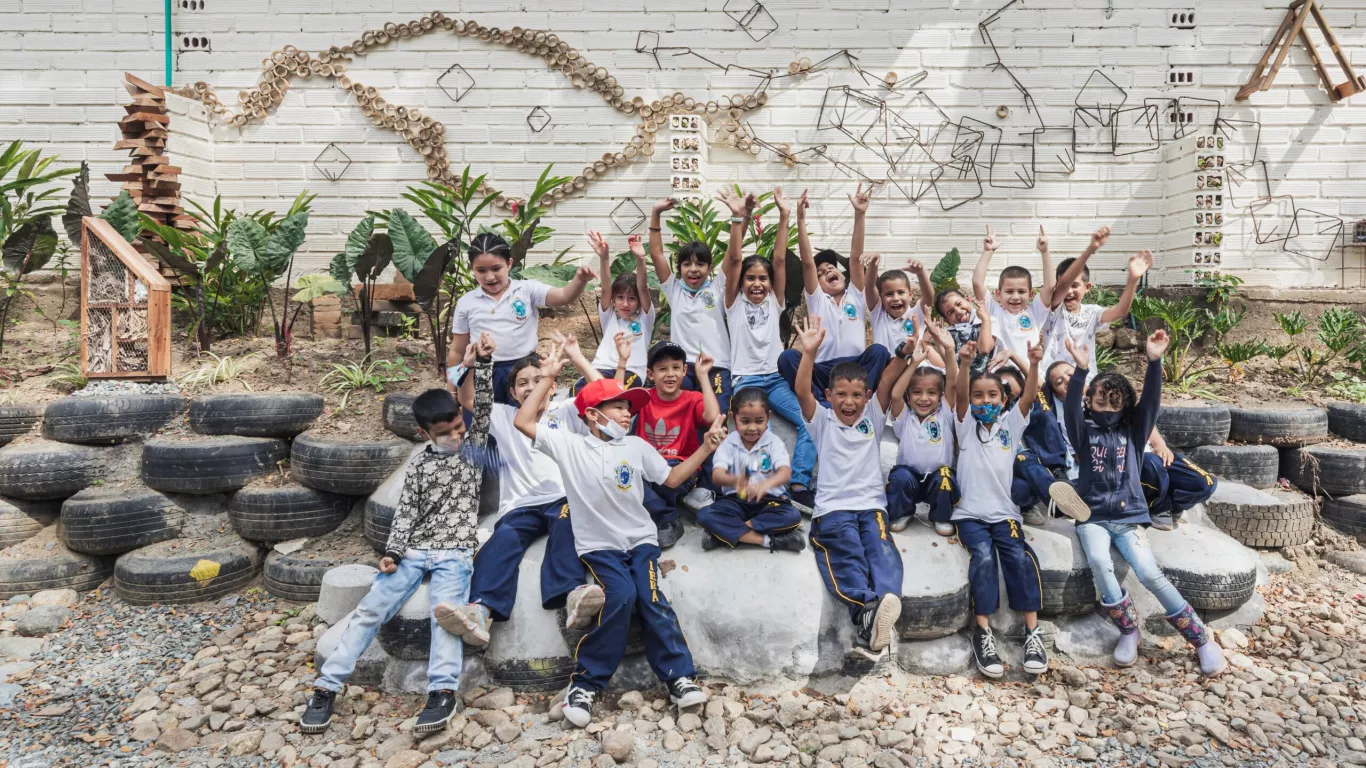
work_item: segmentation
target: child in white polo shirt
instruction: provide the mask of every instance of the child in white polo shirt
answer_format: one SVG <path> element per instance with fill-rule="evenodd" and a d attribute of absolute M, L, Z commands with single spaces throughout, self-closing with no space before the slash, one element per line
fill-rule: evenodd
<path fill-rule="evenodd" d="M 598 347 L 592 362 L 593 367 L 606 377 L 611 377 L 622 361 L 617 345 L 605 343 L 623 333 L 631 342 L 630 353 L 625 365 L 626 373 L 624 384 L 628 387 L 643 386 L 646 377 L 647 353 L 652 336 L 655 314 L 648 285 L 645 260 L 637 257 L 634 271 L 611 278 L 611 255 L 608 243 L 599 232 L 589 231 L 589 242 L 599 259 L 603 285 L 599 298 L 599 317 L 603 342 Z M 640 235 L 632 235 L 627 239 L 632 250 L 640 249 Z M 575 386 L 575 392 L 588 382 L 584 377 Z"/>
<path fill-rule="evenodd" d="M 796 390 L 808 428 L 816 444 L 821 467 L 810 538 L 821 575 L 829 591 L 847 605 L 856 629 L 855 650 L 875 660 L 892 642 L 895 623 L 900 614 L 903 563 L 892 538 L 886 514 L 887 498 L 881 474 L 880 441 L 892 387 L 905 369 L 906 361 L 899 356 L 884 369 L 873 398 L 867 372 L 856 363 L 844 362 L 832 368 L 825 394 L 830 406 L 819 403 L 812 392 L 812 374 L 825 330 L 820 317 L 812 317 L 806 327 L 799 329 L 800 358 Z"/>
<path fill-rule="evenodd" d="M 981 256 L 973 272 L 972 285 L 977 301 L 985 304 L 990 314 L 993 331 L 1001 341 L 1002 351 L 1023 358 L 1027 353 L 1029 346 L 1038 344 L 1041 330 L 1048 317 L 1054 290 L 1054 279 L 1047 235 L 1041 225 L 1037 245 L 1042 262 L 1044 281 L 1037 296 L 1033 295 L 1032 275 L 1028 269 L 1015 265 L 1006 267 L 999 276 L 997 289 L 993 294 L 987 291 L 985 283 L 988 266 L 999 244 L 993 228 L 988 225 Z"/>
<path fill-rule="evenodd" d="M 497 403 L 509 404 L 509 374 L 515 362 L 535 352 L 538 342 L 538 309 L 542 307 L 561 307 L 577 301 L 588 282 L 596 276 L 590 268 L 580 267 L 571 281 L 563 287 L 553 288 L 535 281 L 511 279 L 512 249 L 500 235 L 486 232 L 478 235 L 471 241 L 467 254 L 478 287 L 459 297 L 452 313 L 452 336 L 447 360 L 449 381 L 454 392 L 466 373 L 462 362 L 471 339 L 485 332 L 498 341 L 498 350 L 494 359 L 493 385 Z"/>
<path fill-rule="evenodd" d="M 591 434 L 580 435 L 564 430 L 540 428 L 536 404 L 553 388 L 564 361 L 557 348 L 546 363 L 545 376 L 516 415 L 515 427 L 532 440 L 535 449 L 551 457 L 560 468 L 569 502 L 576 551 L 605 593 L 605 601 L 597 623 L 576 647 L 576 665 L 564 703 L 564 715 L 574 726 L 585 727 L 590 721 L 594 697 L 605 688 L 624 654 L 631 616 L 638 615 L 644 630 L 646 655 L 657 676 L 666 683 L 671 701 L 681 708 L 705 703 L 706 695 L 692 679 L 694 664 L 676 616 L 660 588 L 656 526 L 642 502 L 646 481 L 676 487 L 692 476 L 726 436 L 722 417 L 718 417 L 699 450 L 673 468 L 643 439 L 629 434 L 632 415 L 650 396 L 643 388 L 626 389 L 615 379 L 599 379 L 584 386 L 575 397 L 575 405 Z"/>

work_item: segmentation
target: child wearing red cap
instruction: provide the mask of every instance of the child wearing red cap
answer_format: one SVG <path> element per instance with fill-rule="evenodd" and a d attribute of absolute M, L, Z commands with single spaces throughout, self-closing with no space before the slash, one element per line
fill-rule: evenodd
<path fill-rule="evenodd" d="M 671 701 L 681 709 L 706 702 L 706 694 L 692 679 L 694 665 L 676 616 L 659 586 L 657 528 L 643 502 L 645 484 L 651 482 L 674 488 L 693 476 L 726 436 L 722 417 L 717 417 L 701 446 L 686 460 L 672 468 L 648 442 L 629 434 L 631 417 L 651 396 L 643 389 L 626 389 L 616 379 L 599 379 L 584 386 L 575 397 L 576 407 L 590 433 L 586 435 L 539 426 L 537 404 L 549 394 L 565 364 L 561 349 L 554 348 L 544 367 L 545 375 L 515 417 L 514 426 L 533 441 L 533 448 L 551 457 L 560 468 L 568 500 L 577 553 L 606 594 L 598 622 L 576 648 L 576 665 L 564 702 L 564 715 L 570 723 L 583 728 L 591 721 L 594 697 L 606 686 L 624 654 L 632 613 L 639 615 L 644 632 L 646 657 L 658 677 L 666 683 Z"/>

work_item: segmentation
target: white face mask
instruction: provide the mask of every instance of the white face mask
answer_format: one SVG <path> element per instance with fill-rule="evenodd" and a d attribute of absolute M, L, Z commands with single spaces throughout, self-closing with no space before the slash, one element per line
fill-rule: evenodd
<path fill-rule="evenodd" d="M 602 417 L 603 421 L 597 423 L 598 428 L 609 441 L 614 441 L 626 437 L 628 434 L 627 429 L 623 427 L 613 419 L 607 417 L 599 411 L 594 411 Z"/>

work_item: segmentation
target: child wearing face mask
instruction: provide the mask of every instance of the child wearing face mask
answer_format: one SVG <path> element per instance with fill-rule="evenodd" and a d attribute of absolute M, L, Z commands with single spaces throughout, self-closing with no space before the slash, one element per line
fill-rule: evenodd
<path fill-rule="evenodd" d="M 948 334 L 939 325 L 931 325 L 922 339 L 916 342 L 910 364 L 894 385 L 890 398 L 893 427 L 899 441 L 897 463 L 890 472 L 887 485 L 888 511 L 893 532 L 904 530 L 915 513 L 917 504 L 926 503 L 930 506 L 929 518 L 938 534 L 949 537 L 955 532 L 951 520 L 953 506 L 958 503 L 960 495 L 953 467 L 953 412 L 957 391 L 947 388 L 947 381 L 957 378 L 957 360 Z M 931 340 L 948 367 L 946 373 L 926 365 Z"/>
<path fill-rule="evenodd" d="M 1010 497 L 1014 466 L 1038 391 L 1038 365 L 1044 353 L 1040 345 L 1029 346 L 1023 394 L 1014 405 L 1008 403 L 1001 377 L 992 371 L 971 372 L 970 365 L 976 354 L 975 343 L 969 341 L 960 351 L 956 401 L 958 457 L 961 497 L 951 516 L 961 542 L 970 551 L 969 578 L 975 624 L 972 647 L 977 668 L 987 677 L 998 678 L 1005 673 L 988 618 L 999 608 L 998 569 L 1004 577 L 1010 608 L 1022 614 L 1027 628 L 1024 644 L 1024 671 L 1035 676 L 1048 670 L 1048 661 L 1037 616 L 1041 606 L 1042 587 L 1037 557 L 1025 539 L 1020 512 Z"/>
<path fill-rule="evenodd" d="M 1141 485 L 1142 446 L 1148 441 L 1160 409 L 1162 381 L 1161 359 L 1170 342 L 1166 332 L 1160 329 L 1149 336 L 1146 346 L 1148 364 L 1141 398 L 1137 398 L 1130 382 L 1118 373 L 1102 374 L 1086 385 L 1091 350 L 1066 341 L 1076 366 L 1068 386 L 1065 408 L 1070 443 L 1079 449 L 1078 489 L 1092 511 L 1091 519 L 1077 525 L 1077 534 L 1099 590 L 1106 615 L 1122 634 L 1113 655 L 1116 666 L 1127 667 L 1136 662 L 1139 643 L 1138 619 L 1131 597 L 1123 590 L 1116 575 L 1110 548 L 1115 547 L 1141 582 L 1162 603 L 1168 621 L 1197 651 L 1202 673 L 1209 676 L 1219 675 L 1228 665 L 1220 649 L 1198 615 L 1158 567 L 1142 530 L 1150 524 L 1148 506 Z"/>
<path fill-rule="evenodd" d="M 617 346 L 605 342 L 621 333 L 631 342 L 630 353 L 625 365 L 626 375 L 623 383 L 628 387 L 642 386 L 645 380 L 647 351 L 650 345 L 655 315 L 648 286 L 645 259 L 636 257 L 634 271 L 624 273 L 611 281 L 610 288 L 604 288 L 599 295 L 599 318 L 603 342 L 598 347 L 592 362 L 593 367 L 606 377 L 612 376 L 622 361 L 622 356 Z M 606 283 L 611 273 L 611 255 L 608 243 L 599 232 L 590 231 L 588 237 L 591 246 L 599 258 L 602 280 Z M 639 235 L 631 235 L 627 241 L 632 251 L 642 250 Z M 577 392 L 586 383 L 586 379 L 580 379 L 573 389 Z"/>

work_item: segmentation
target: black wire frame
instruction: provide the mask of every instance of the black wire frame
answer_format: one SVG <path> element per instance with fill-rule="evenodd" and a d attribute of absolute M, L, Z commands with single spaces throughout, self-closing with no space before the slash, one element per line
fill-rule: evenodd
<path fill-rule="evenodd" d="M 329 181 L 335 182 L 340 180 L 353 163 L 352 159 L 336 144 L 329 142 L 320 152 L 313 162 L 314 168 L 318 170 L 321 175 Z M 344 163 L 339 171 L 333 171 L 324 166 L 328 162 Z M 333 159 L 324 159 L 329 150 L 333 151 L 337 157 Z"/>
<path fill-rule="evenodd" d="M 731 10 L 737 0 L 726 0 L 722 10 L 755 42 L 760 42 L 775 32 L 779 26 L 777 21 L 763 4 L 757 0 L 740 0 L 740 5 L 751 3 L 743 13 L 739 13 L 737 9 Z"/>
<path fill-rule="evenodd" d="M 1294 236 L 1283 241 L 1282 246 L 1283 251 L 1314 261 L 1325 262 L 1331 258 L 1333 252 L 1345 241 L 1346 223 L 1341 217 L 1305 208 L 1299 208 L 1294 211 L 1297 232 Z M 1317 251 L 1311 251 L 1300 246 L 1292 247 L 1291 244 L 1309 238 L 1321 238 L 1326 235 L 1330 236 L 1327 248 L 1320 256 Z M 1314 216 L 1313 234 L 1306 233 L 1300 223 L 1306 214 Z"/>
<path fill-rule="evenodd" d="M 609 218 L 619 233 L 623 235 L 628 235 L 634 233 L 645 223 L 647 218 L 645 213 L 632 197 L 624 197 L 609 214 Z M 630 226 L 624 226 L 622 219 L 628 216 L 632 218 L 625 220 Z"/>
<path fill-rule="evenodd" d="M 1109 127 L 1110 122 L 1128 101 L 1128 92 L 1116 83 L 1103 71 L 1095 68 L 1079 91 L 1073 103 L 1076 109 L 1087 111 L 1095 118 L 1101 121 L 1102 125 Z M 1097 76 L 1110 86 L 1119 96 L 1118 101 L 1101 101 L 1082 103 L 1083 96 L 1087 94 Z M 1104 83 L 1097 84 L 1097 88 L 1105 88 Z"/>
<path fill-rule="evenodd" d="M 477 83 L 472 76 L 458 61 L 440 75 L 436 80 L 437 87 L 454 102 L 459 103 Z M 458 82 L 449 87 L 442 82 L 448 77 L 457 79 L 462 76 L 469 81 L 469 85 L 462 88 Z"/>
<path fill-rule="evenodd" d="M 1294 197 L 1290 195 L 1281 195 L 1262 198 L 1250 204 L 1247 209 L 1253 222 L 1254 240 L 1258 245 L 1283 243 L 1301 234 Z M 1283 201 L 1288 201 L 1290 213 L 1289 221 L 1283 232 L 1279 223 L 1271 227 L 1272 219 L 1285 217 L 1263 215 L 1261 211 L 1270 206 L 1281 207 Z"/>
<path fill-rule="evenodd" d="M 533 133 L 540 133 L 552 124 L 552 119 L 548 111 L 543 106 L 535 106 L 526 117 L 526 122 Z"/>
<path fill-rule="evenodd" d="M 1075 129 L 1064 127 L 1045 127 L 1037 129 L 1033 132 L 1035 151 L 1035 174 L 1040 176 L 1045 175 L 1057 175 L 1064 176 L 1071 175 L 1076 170 L 1076 158 L 1073 148 L 1075 144 Z M 1062 134 L 1067 138 L 1060 142 L 1046 140 L 1054 134 Z"/>
<path fill-rule="evenodd" d="M 1030 91 L 1005 63 L 990 33 L 990 26 L 1006 11 L 1017 4 L 1023 5 L 1022 0 L 1010 0 L 1006 4 L 989 15 L 978 24 L 979 33 L 985 43 L 991 48 L 995 60 L 987 66 L 994 71 L 1004 71 L 1021 96 L 1027 112 L 1035 115 L 1040 122 L 1040 127 L 1043 127 L 1042 117 L 1036 108 L 1034 99 Z"/>

